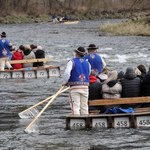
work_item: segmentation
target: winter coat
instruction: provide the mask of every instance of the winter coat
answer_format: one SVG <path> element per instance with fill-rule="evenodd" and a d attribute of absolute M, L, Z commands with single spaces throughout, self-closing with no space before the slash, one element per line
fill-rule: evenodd
<path fill-rule="evenodd" d="M 12 60 L 22 60 L 23 58 L 22 52 L 17 51 L 15 52 L 14 52 L 12 56 Z M 19 63 L 18 64 L 14 64 L 12 65 L 13 69 L 19 69 L 23 68 L 23 64 Z"/>
<path fill-rule="evenodd" d="M 90 79 L 89 90 L 89 98 L 87 99 L 91 100 L 102 99 L 102 84 L 98 81 L 96 77 L 92 75 L 90 75 Z M 101 110 L 99 109 L 103 107 L 95 107 L 91 106 L 90 105 L 89 110 Z"/>
<path fill-rule="evenodd" d="M 35 59 L 36 58 L 34 52 L 30 50 L 26 50 L 24 51 L 24 55 L 23 59 Z M 24 63 L 23 66 L 24 68 L 33 67 L 33 63 Z"/>
<path fill-rule="evenodd" d="M 123 79 L 120 80 L 122 85 L 122 97 L 139 97 L 141 94 L 141 81 L 139 77 L 137 77 L 133 69 L 131 68 L 127 68 L 127 70 Z"/>
<path fill-rule="evenodd" d="M 143 78 L 142 89 L 142 96 L 150 96 L 150 74 L 148 74 Z"/>
<path fill-rule="evenodd" d="M 109 81 L 109 82 L 102 85 L 102 92 L 103 98 L 120 98 L 121 97 L 122 87 L 120 83 L 116 80 L 111 80 L 113 81 Z"/>
<path fill-rule="evenodd" d="M 38 50 L 35 52 L 35 56 L 37 59 L 41 58 L 45 58 L 45 52 L 42 50 Z M 35 62 L 33 65 L 33 67 L 43 66 L 45 64 L 42 62 Z"/>

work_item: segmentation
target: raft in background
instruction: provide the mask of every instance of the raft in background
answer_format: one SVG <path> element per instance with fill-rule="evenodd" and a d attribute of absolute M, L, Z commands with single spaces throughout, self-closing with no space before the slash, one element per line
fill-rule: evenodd
<path fill-rule="evenodd" d="M 71 20 L 73 21 L 69 20 L 71 21 L 65 21 L 62 23 L 68 25 L 71 24 L 78 24 L 80 22 L 77 20 Z"/>
<path fill-rule="evenodd" d="M 150 107 L 144 107 L 142 108 L 135 108 L 135 111 L 136 112 L 127 114 L 128 113 L 110 114 L 94 113 L 87 115 L 70 115 L 66 117 L 66 129 L 85 129 L 89 128 L 92 129 L 114 128 L 133 128 L 144 127 L 149 128 L 150 126 Z M 150 97 L 135 97 L 133 98 L 127 98 L 111 99 L 107 99 L 93 100 L 89 101 L 89 106 L 96 106 L 117 105 L 136 104 L 143 104 L 150 103 Z"/>
<path fill-rule="evenodd" d="M 44 78 L 56 77 L 60 77 L 61 73 L 60 75 L 60 67 L 58 66 L 43 65 L 45 66 L 36 67 L 24 68 L 20 69 L 12 70 L 5 69 L 4 71 L 0 71 L 0 79 L 21 79 L 38 78 L 42 78 L 46 77 Z M 44 58 L 42 59 L 36 59 L 20 60 L 15 60 L 9 62 L 12 64 L 23 63 L 40 62 L 46 62 L 50 61 L 50 58 Z"/>

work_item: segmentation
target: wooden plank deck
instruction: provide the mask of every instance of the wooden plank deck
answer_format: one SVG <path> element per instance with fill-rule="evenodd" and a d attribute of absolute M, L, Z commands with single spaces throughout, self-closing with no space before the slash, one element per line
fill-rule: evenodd
<path fill-rule="evenodd" d="M 97 111 L 94 113 L 87 115 L 68 115 L 66 118 L 66 129 L 82 129 L 91 128 L 89 129 L 95 128 L 93 129 L 98 128 L 98 129 L 103 128 L 145 128 L 150 128 L 150 107 L 146 107 L 142 108 L 135 108 L 135 109 L 134 113 L 130 113 L 110 114 L 101 114 Z M 134 97 L 132 98 L 127 98 L 111 99 L 107 99 L 93 100 L 89 101 L 89 106 L 98 106 L 117 105 L 119 104 L 124 105 L 129 104 L 133 104 L 150 103 L 150 97 Z"/>

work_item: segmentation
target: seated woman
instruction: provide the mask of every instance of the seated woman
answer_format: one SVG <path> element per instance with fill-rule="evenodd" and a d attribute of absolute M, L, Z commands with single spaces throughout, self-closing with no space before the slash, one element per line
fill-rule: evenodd
<path fill-rule="evenodd" d="M 30 45 L 26 45 L 24 46 L 25 50 L 23 50 L 23 55 L 24 53 L 23 59 L 35 59 L 36 58 L 34 53 L 35 52 L 31 51 Z M 23 66 L 24 68 L 28 68 L 33 67 L 33 63 L 24 63 Z"/>
<path fill-rule="evenodd" d="M 114 99 L 119 98 L 121 97 L 122 87 L 119 81 L 118 80 L 118 74 L 116 70 L 112 71 L 110 71 L 108 75 L 108 79 L 105 80 L 103 85 L 102 86 L 102 97 L 105 99 Z M 117 107 L 119 106 L 117 105 L 113 106 L 105 106 L 105 112 L 103 113 L 106 113 L 106 111 L 112 108 Z"/>
<path fill-rule="evenodd" d="M 23 58 L 22 50 L 21 52 L 20 49 L 14 50 L 16 49 L 12 49 L 12 60 L 22 60 Z M 23 68 L 23 64 L 22 63 L 18 63 L 16 64 L 12 64 L 13 69 L 19 69 Z"/>
<path fill-rule="evenodd" d="M 102 86 L 102 97 L 105 98 L 119 98 L 121 97 L 122 87 L 120 83 L 117 79 L 118 75 L 117 71 L 113 70 L 115 71 L 111 71 L 108 75 L 108 79 L 105 80 L 103 85 Z"/>

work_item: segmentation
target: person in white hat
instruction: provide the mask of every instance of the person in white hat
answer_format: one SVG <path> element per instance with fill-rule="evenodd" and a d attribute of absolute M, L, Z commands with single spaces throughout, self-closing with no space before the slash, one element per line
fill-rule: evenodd
<path fill-rule="evenodd" d="M 67 66 L 64 73 L 63 85 L 67 85 L 70 86 L 70 92 L 69 90 L 70 98 L 70 104 L 73 116 L 74 115 L 84 115 L 88 114 L 88 98 L 89 92 L 88 88 L 89 84 L 89 76 L 91 71 L 91 67 L 88 61 L 84 59 L 84 56 L 86 52 L 84 48 L 82 47 L 80 47 L 76 50 L 75 51 L 76 57 L 71 60 L 67 63 Z"/>

